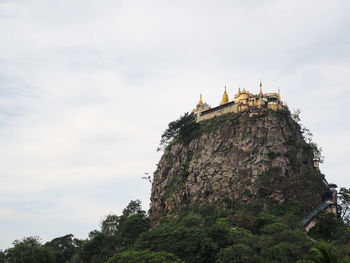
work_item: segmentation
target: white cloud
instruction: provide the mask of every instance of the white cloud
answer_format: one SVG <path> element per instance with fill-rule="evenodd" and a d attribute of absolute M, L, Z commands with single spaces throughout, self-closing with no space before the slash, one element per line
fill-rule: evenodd
<path fill-rule="evenodd" d="M 20 0 L 16 1 L 0 1 L 0 30 L 2 34 L 0 45 L 0 172 L 1 224 L 7 229 L 1 237 L 0 247 L 5 248 L 15 239 L 28 235 L 41 235 L 45 240 L 71 232 L 81 237 L 98 226 L 98 220 L 111 211 L 121 212 L 130 199 L 142 198 L 146 210 L 149 189 L 140 178 L 144 172 L 152 173 L 161 154 L 155 152 L 161 133 L 170 121 L 192 108 L 197 102 L 199 93 L 203 91 L 204 99 L 213 106 L 219 103 L 224 85 L 228 86 L 230 98 L 240 86 L 257 93 L 259 80 L 263 78 L 264 90 L 271 91 L 281 88 L 282 95 L 291 108 L 302 108 L 303 123 L 315 134 L 315 139 L 324 149 L 326 161 L 322 168 L 331 181 L 349 187 L 350 182 L 346 177 L 345 163 L 350 151 L 346 141 L 349 136 L 349 122 L 346 114 L 348 98 L 350 37 L 348 31 L 350 20 L 347 13 L 350 5 L 347 1 L 252 1 L 111 1 L 75 1 Z"/>

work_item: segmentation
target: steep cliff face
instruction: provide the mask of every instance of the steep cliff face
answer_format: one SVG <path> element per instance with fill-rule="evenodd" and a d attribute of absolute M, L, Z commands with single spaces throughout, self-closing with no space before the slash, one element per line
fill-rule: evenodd
<path fill-rule="evenodd" d="M 288 111 L 275 112 L 270 110 L 264 110 L 257 113 L 251 113 L 229 114 L 211 119 L 200 123 L 195 137 L 189 142 L 185 143 L 175 140 L 166 148 L 154 174 L 151 198 L 151 218 L 156 219 L 163 215 L 171 213 L 175 214 L 183 208 L 194 205 L 199 206 L 210 203 L 224 207 L 229 205 L 231 209 L 240 204 L 260 200 L 264 200 L 275 203 L 277 206 L 293 199 L 299 201 L 304 211 L 308 211 L 320 202 L 323 186 L 323 177 L 317 169 L 313 167 L 313 152 L 311 147 L 306 143 L 300 130 L 300 126 L 291 118 Z"/>

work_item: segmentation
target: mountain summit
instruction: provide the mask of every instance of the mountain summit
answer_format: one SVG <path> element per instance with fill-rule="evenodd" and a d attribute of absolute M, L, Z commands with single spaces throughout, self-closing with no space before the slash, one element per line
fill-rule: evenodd
<path fill-rule="evenodd" d="M 325 187 L 324 178 L 314 161 L 314 145 L 306 142 L 300 125 L 292 118 L 288 108 L 277 111 L 265 108 L 259 110 L 230 113 L 198 122 L 193 114 L 187 114 L 178 120 L 169 124 L 168 134 L 163 134 L 169 141 L 154 173 L 151 198 L 151 218 L 155 222 L 164 215 L 175 215 L 186 208 L 211 204 L 216 206 L 233 208 L 250 202 L 257 201 L 264 203 L 263 207 L 268 206 L 283 207 L 297 201 L 305 214 L 319 204 Z"/>

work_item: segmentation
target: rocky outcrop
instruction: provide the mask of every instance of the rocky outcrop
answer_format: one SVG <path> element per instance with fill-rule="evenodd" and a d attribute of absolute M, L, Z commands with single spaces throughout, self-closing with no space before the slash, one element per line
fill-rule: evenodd
<path fill-rule="evenodd" d="M 166 148 L 153 177 L 151 200 L 151 218 L 155 220 L 162 215 L 170 213 L 176 213 L 184 207 L 214 203 L 220 206 L 229 205 L 233 207 L 238 204 L 260 199 L 272 200 L 277 204 L 282 204 L 291 199 L 299 201 L 306 212 L 320 202 L 320 197 L 323 190 L 322 174 L 313 166 L 313 152 L 311 147 L 306 143 L 300 130 L 300 126 L 291 118 L 288 111 L 279 111 L 263 110 L 255 113 L 249 112 L 229 114 L 201 122 L 198 128 L 197 135 L 188 143 L 184 144 L 175 140 Z"/>

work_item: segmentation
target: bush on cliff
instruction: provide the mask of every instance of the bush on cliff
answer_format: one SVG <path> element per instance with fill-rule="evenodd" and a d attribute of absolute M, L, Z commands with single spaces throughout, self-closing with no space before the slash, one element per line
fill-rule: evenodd
<path fill-rule="evenodd" d="M 165 149 L 169 144 L 172 140 L 176 139 L 180 142 L 184 144 L 188 144 L 196 135 L 199 126 L 196 122 L 196 118 L 194 114 L 192 113 L 185 113 L 184 115 L 180 116 L 180 118 L 176 120 L 169 123 L 167 128 L 161 136 L 160 147 L 158 150 Z"/>

